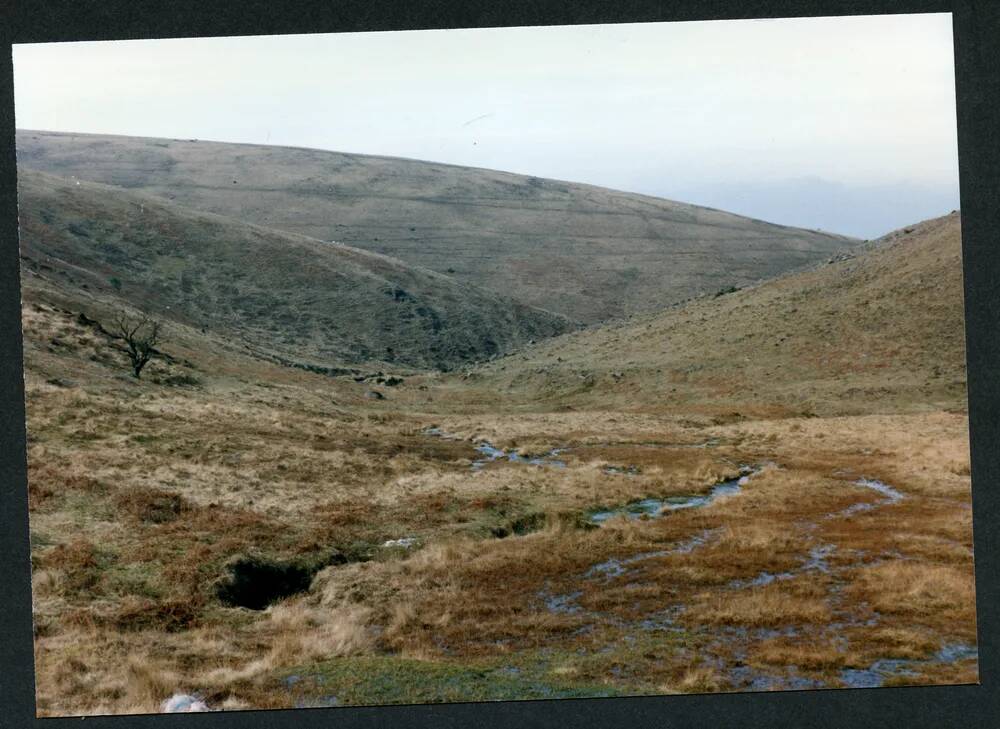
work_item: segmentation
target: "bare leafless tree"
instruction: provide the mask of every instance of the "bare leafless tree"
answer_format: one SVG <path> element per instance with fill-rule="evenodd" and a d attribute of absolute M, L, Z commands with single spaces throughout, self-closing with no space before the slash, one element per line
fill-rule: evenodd
<path fill-rule="evenodd" d="M 134 376 L 138 379 L 142 370 L 154 354 L 160 331 L 160 324 L 144 314 L 137 318 L 130 317 L 124 312 L 119 312 L 115 319 L 115 335 L 123 340 L 126 345 L 126 352 L 130 359 Z"/>

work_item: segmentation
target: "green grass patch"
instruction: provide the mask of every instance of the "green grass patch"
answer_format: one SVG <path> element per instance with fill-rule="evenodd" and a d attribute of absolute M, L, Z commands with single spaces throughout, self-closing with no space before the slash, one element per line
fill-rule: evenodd
<path fill-rule="evenodd" d="M 66 516 L 72 519 L 74 524 L 82 529 L 91 525 L 96 521 L 115 521 L 118 515 L 117 511 L 104 494 L 97 494 L 89 491 L 71 490 L 64 492 L 62 507 L 60 511 Z"/>
<path fill-rule="evenodd" d="M 51 546 L 55 543 L 52 537 L 47 533 L 32 529 L 29 533 L 29 542 L 31 551 L 34 552 L 40 549 Z"/>
<path fill-rule="evenodd" d="M 427 661 L 389 656 L 366 656 L 333 659 L 316 665 L 284 671 L 275 679 L 292 694 L 296 705 L 371 705 L 598 697 L 623 695 L 616 688 L 596 683 L 584 683 L 547 676 L 545 663 L 522 664 L 498 662 L 461 665 L 443 661 Z"/>
<path fill-rule="evenodd" d="M 146 563 L 131 563 L 112 566 L 104 572 L 102 580 L 107 591 L 113 594 L 158 599 L 164 595 L 163 587 L 160 581 L 160 575 L 154 564 Z"/>

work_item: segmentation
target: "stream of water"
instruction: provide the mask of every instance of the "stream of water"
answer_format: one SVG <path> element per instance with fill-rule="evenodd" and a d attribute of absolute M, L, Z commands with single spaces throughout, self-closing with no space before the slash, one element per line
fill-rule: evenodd
<path fill-rule="evenodd" d="M 488 442 L 484 441 L 476 446 L 476 451 L 485 456 L 481 459 L 475 460 L 472 465 L 473 470 L 478 470 L 490 463 L 504 459 L 510 462 L 517 462 L 540 466 L 551 466 L 559 468 L 566 468 L 566 462 L 555 457 L 568 450 L 564 448 L 555 448 L 540 456 L 529 456 L 523 455 L 513 449 L 508 450 L 497 448 Z"/>
<path fill-rule="evenodd" d="M 877 507 L 899 503 L 905 496 L 894 488 L 880 481 L 866 478 L 862 478 L 853 482 L 855 485 L 875 491 L 887 497 L 877 502 L 858 502 L 838 512 L 827 515 L 826 519 L 840 518 L 871 510 Z"/>
<path fill-rule="evenodd" d="M 738 493 L 756 471 L 748 466 L 742 466 L 740 476 L 719 482 L 706 494 L 697 494 L 645 499 L 628 503 L 619 507 L 594 512 L 588 517 L 592 523 L 600 524 L 616 516 L 624 515 L 631 519 L 656 517 L 672 511 L 706 506 L 720 497 Z"/>

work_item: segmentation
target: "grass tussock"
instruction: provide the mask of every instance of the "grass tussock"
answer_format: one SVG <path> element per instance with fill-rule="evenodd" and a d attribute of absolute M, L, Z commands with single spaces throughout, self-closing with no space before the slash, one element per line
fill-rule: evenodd
<path fill-rule="evenodd" d="M 863 598 L 877 610 L 885 613 L 928 617 L 932 617 L 946 611 L 959 611 L 971 614 L 974 605 L 975 593 L 973 576 L 969 570 L 943 565 L 916 564 L 905 562 L 892 562 L 874 566 L 861 571 L 848 590 L 852 595 Z"/>
<path fill-rule="evenodd" d="M 666 687 L 682 693 L 714 693 L 720 691 L 725 686 L 725 682 L 714 669 L 707 667 L 694 667 L 687 670 L 675 687 Z"/>
<path fill-rule="evenodd" d="M 863 643 L 866 649 L 880 655 L 892 658 L 916 660 L 926 659 L 939 645 L 939 640 L 934 634 L 927 631 L 909 627 L 898 626 L 887 626 L 866 632 Z"/>
<path fill-rule="evenodd" d="M 755 589 L 730 595 L 708 597 L 693 609 L 687 620 L 701 624 L 732 625 L 759 627 L 779 627 L 791 624 L 809 623 L 818 624 L 830 622 L 832 617 L 831 609 L 827 602 L 819 597 L 796 595 L 777 587 Z"/>
<path fill-rule="evenodd" d="M 116 505 L 126 515 L 137 521 L 158 524 L 166 523 L 177 519 L 183 513 L 190 510 L 191 506 L 180 494 L 146 487 L 135 489 L 128 489 L 118 492 L 115 499 Z"/>
<path fill-rule="evenodd" d="M 812 641 L 808 644 L 783 639 L 765 641 L 755 647 L 750 657 L 752 663 L 768 666 L 794 666 L 811 671 L 820 671 L 843 668 L 857 659 L 829 640 Z"/>

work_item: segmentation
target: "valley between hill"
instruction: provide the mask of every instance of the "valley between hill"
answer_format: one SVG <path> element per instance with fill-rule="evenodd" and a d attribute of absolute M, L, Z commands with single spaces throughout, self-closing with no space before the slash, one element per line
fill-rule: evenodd
<path fill-rule="evenodd" d="M 325 341 L 347 372 L 316 372 L 280 363 L 307 351 L 235 310 L 252 285 L 260 285 L 260 307 L 270 313 L 324 273 L 280 264 L 285 246 L 325 257 L 328 243 L 230 221 L 164 201 L 127 195 L 31 173 L 22 175 L 23 314 L 38 711 L 45 715 L 153 712 L 173 693 L 199 694 L 213 709 L 261 708 L 974 682 L 977 674 L 968 436 L 965 396 L 960 229 L 958 215 L 932 220 L 767 281 L 571 332 L 562 318 L 403 262 L 338 247 L 331 268 L 357 276 L 356 331 L 391 331 L 411 361 L 363 360 L 301 298 L 288 300 L 310 342 Z M 395 310 L 382 289 L 405 275 L 413 297 L 461 317 L 479 316 L 501 348 L 467 338 L 471 318 L 455 330 L 455 350 L 476 349 L 442 373 L 428 344 L 376 309 Z M 166 322 L 159 353 L 136 381 L 106 324 L 115 310 L 152 307 Z M 221 281 L 227 270 L 183 266 L 185 255 L 235 257 L 229 247 L 251 239 L 263 246 L 243 282 Z M 183 230 L 170 249 L 151 255 L 146 229 Z M 180 270 L 190 273 L 192 292 L 217 291 L 223 303 L 164 284 Z M 114 216 L 114 226 L 97 227 L 96 206 Z"/>

